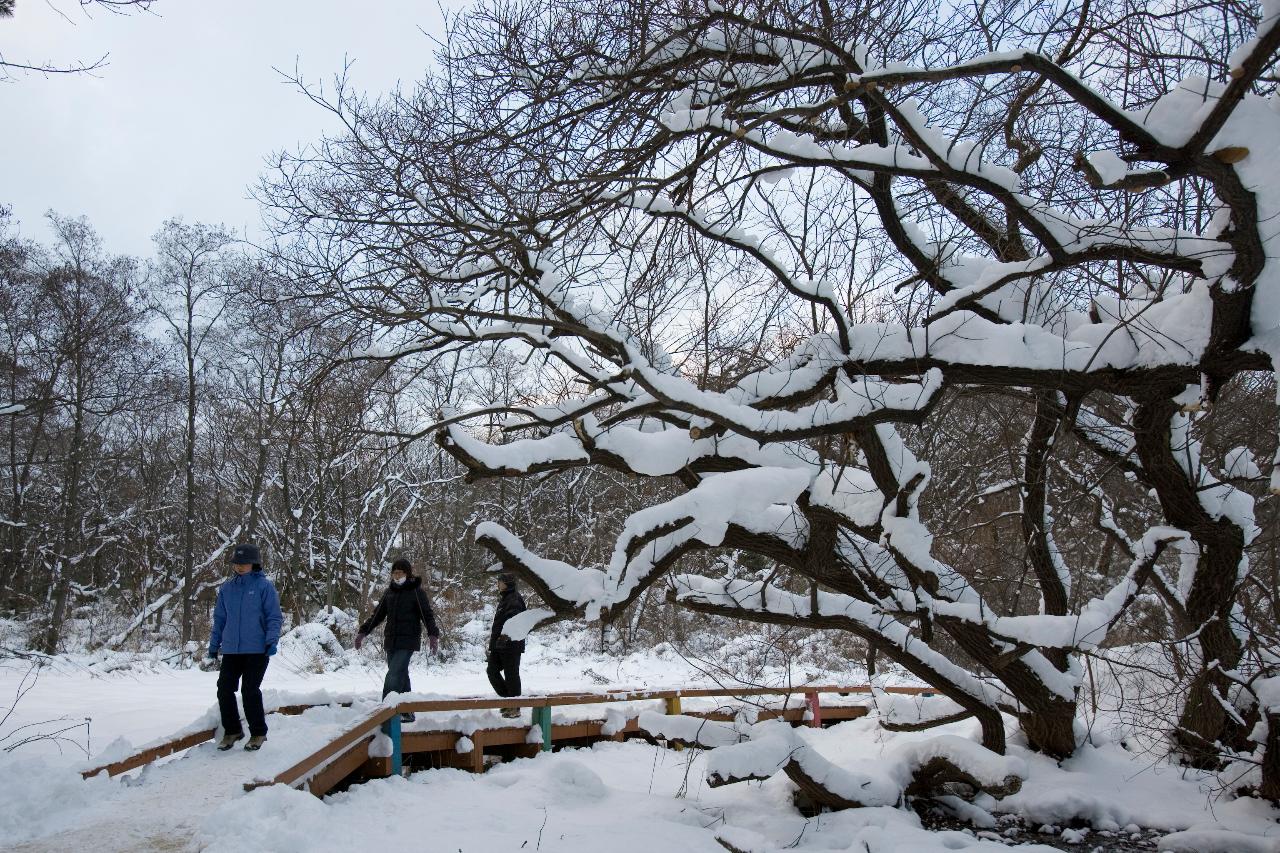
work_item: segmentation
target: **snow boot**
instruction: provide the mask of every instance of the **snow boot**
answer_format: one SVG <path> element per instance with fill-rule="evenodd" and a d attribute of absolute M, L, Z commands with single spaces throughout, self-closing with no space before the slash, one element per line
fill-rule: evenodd
<path fill-rule="evenodd" d="M 226 733 L 217 745 L 217 751 L 229 751 L 233 745 L 244 737 L 243 732 L 236 732 L 234 733 Z"/>
<path fill-rule="evenodd" d="M 244 747 L 244 751 L 258 751 L 266 741 L 266 735 L 253 735 L 249 740 Z"/>
<path fill-rule="evenodd" d="M 412 713 L 407 712 L 400 714 L 400 719 L 402 723 L 411 723 L 415 721 L 416 715 Z"/>

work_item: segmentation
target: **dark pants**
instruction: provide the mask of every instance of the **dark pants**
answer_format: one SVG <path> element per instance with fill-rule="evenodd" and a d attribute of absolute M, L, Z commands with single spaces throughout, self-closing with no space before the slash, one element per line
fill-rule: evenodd
<path fill-rule="evenodd" d="M 270 660 L 268 654 L 223 654 L 221 658 L 220 672 L 217 685 L 217 693 L 224 733 L 237 734 L 243 731 L 235 697 L 237 687 L 241 693 L 250 735 L 265 736 L 268 732 L 260 687 Z"/>
<path fill-rule="evenodd" d="M 408 649 L 388 650 L 387 655 L 388 670 L 385 677 L 382 695 L 384 699 L 391 692 L 407 693 L 411 691 L 409 671 L 409 666 L 413 651 Z"/>
<path fill-rule="evenodd" d="M 487 668 L 487 674 L 494 689 L 500 697 L 509 697 L 521 695 L 521 685 L 519 669 L 522 651 L 518 649 L 491 651 Z"/>

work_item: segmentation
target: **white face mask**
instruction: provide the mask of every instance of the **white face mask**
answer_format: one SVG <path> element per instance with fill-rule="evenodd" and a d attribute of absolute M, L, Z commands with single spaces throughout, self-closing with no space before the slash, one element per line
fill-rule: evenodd
<path fill-rule="evenodd" d="M 391 582 L 396 586 L 401 586 L 406 582 L 407 578 L 401 578 L 399 579 L 393 578 Z"/>

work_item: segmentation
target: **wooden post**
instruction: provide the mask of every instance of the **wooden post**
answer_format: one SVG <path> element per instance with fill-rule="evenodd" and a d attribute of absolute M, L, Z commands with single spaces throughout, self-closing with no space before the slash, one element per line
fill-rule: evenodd
<path fill-rule="evenodd" d="M 821 711 L 819 695 L 816 691 L 806 692 L 806 699 L 811 716 L 810 726 L 816 728 L 820 728 L 822 724 L 821 717 Z"/>
<path fill-rule="evenodd" d="M 391 766 L 392 774 L 398 776 L 402 774 L 402 753 L 401 720 L 398 712 L 385 722 L 382 727 L 382 731 L 390 737 L 392 743 Z"/>
<path fill-rule="evenodd" d="M 551 712 L 550 706 L 532 707 L 532 723 L 540 727 L 542 739 L 541 751 L 549 753 L 552 749 L 552 735 Z"/>
<path fill-rule="evenodd" d="M 682 713 L 681 699 L 679 695 L 666 698 L 666 712 L 670 715 L 678 715 Z M 676 743 L 670 745 L 673 750 L 678 751 L 683 751 L 683 744 Z"/>

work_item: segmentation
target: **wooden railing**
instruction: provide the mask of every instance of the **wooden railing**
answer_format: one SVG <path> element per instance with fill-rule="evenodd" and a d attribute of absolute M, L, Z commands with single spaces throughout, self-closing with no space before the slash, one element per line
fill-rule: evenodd
<path fill-rule="evenodd" d="M 461 735 L 449 732 L 412 732 L 402 736 L 399 714 L 516 708 L 532 708 L 533 724 L 541 728 L 543 752 L 551 749 L 555 736 L 549 713 L 555 707 L 655 700 L 665 700 L 667 712 L 725 720 L 731 716 L 712 712 L 682 711 L 681 698 L 725 698 L 805 696 L 805 707 L 771 714 L 797 722 L 807 714 L 811 725 L 820 725 L 823 713 L 818 697 L 822 694 L 870 693 L 870 686 L 804 685 L 785 688 L 705 688 L 609 691 L 600 693 L 567 693 L 539 696 L 401 701 L 393 707 L 384 707 L 351 725 L 342 735 L 274 777 L 245 782 L 245 790 L 276 784 L 305 785 L 314 793 L 321 794 L 347 774 L 339 775 L 330 769 L 335 764 L 357 770 L 367 758 L 367 743 L 380 729 L 392 739 L 392 754 L 389 761 L 372 760 L 381 768 L 377 775 L 399 773 L 404 741 L 412 738 L 411 752 L 451 749 Z M 887 692 L 912 695 L 932 695 L 934 691 L 926 687 L 886 688 Z M 471 769 L 483 769 L 481 748 L 476 738 L 472 738 L 475 752 L 469 764 Z M 564 738 L 581 737 L 582 723 L 565 726 Z M 490 742 L 494 746 L 511 740 L 504 738 Z M 523 735 L 517 740 L 509 743 L 523 743 Z M 628 729 L 635 732 L 634 719 Z M 836 717 L 851 718 L 847 713 Z"/>
<path fill-rule="evenodd" d="M 393 706 L 381 706 L 354 722 L 343 733 L 282 772 L 268 779 L 256 779 L 244 784 L 246 790 L 273 784 L 306 785 L 313 793 L 322 794 L 362 766 L 370 775 L 384 776 L 399 772 L 402 752 L 452 751 L 460 735 L 456 732 L 414 731 L 401 735 L 399 714 L 498 709 L 510 707 L 532 709 L 532 724 L 541 728 L 543 752 L 551 749 L 554 741 L 604 736 L 602 722 L 588 720 L 552 727 L 550 710 L 555 707 L 663 700 L 667 711 L 716 720 L 732 720 L 732 714 L 719 711 L 683 711 L 680 700 L 693 698 L 806 697 L 804 707 L 762 710 L 761 717 L 779 717 L 795 723 L 805 719 L 812 725 L 820 725 L 824 716 L 833 719 L 848 719 L 866 712 L 863 708 L 822 707 L 818 697 L 823 694 L 870 693 L 869 685 L 804 685 L 778 688 L 758 687 L 618 690 L 593 693 L 563 693 L 505 698 L 455 698 L 435 700 L 405 700 Z M 184 734 L 163 743 L 142 749 L 120 760 L 82 771 L 84 779 L 105 772 L 112 777 L 213 739 L 217 730 L 210 728 Z M 485 733 L 489 746 L 508 746 L 524 743 L 523 726 L 510 726 Z M 369 759 L 368 746 L 380 729 L 392 739 L 392 756 Z M 474 737 L 473 753 L 464 765 L 473 770 L 483 769 L 482 737 Z M 323 704 L 352 705 L 348 702 L 280 706 L 268 712 L 295 715 Z M 887 692 L 912 695 L 933 695 L 928 687 L 890 687 Z M 624 733 L 638 732 L 634 718 L 629 721 Z"/>
<path fill-rule="evenodd" d="M 161 758 L 190 748 L 213 738 L 216 734 L 217 728 L 209 728 L 181 735 L 163 743 L 142 749 L 122 759 L 82 771 L 82 778 L 88 779 L 105 771 L 111 777 L 151 763 Z M 296 704 L 267 709 L 268 713 L 275 713 L 287 715 L 298 715 L 310 708 L 320 706 L 315 704 Z M 351 702 L 323 703 L 349 707 Z"/>

